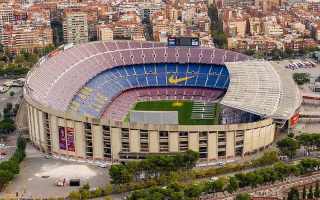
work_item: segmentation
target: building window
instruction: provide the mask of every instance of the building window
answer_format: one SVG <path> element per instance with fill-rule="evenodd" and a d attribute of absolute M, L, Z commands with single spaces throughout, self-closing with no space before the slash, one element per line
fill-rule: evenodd
<path fill-rule="evenodd" d="M 91 124 L 89 123 L 84 123 L 84 131 L 85 135 L 86 151 L 86 155 L 88 158 L 92 158 L 93 156 L 93 140 L 92 135 Z"/>
<path fill-rule="evenodd" d="M 200 159 L 206 159 L 208 154 L 208 132 L 200 132 L 199 135 L 199 155 Z"/>
<path fill-rule="evenodd" d="M 52 150 L 51 142 L 51 138 L 50 125 L 49 115 L 48 113 L 44 113 L 43 117 L 44 125 L 44 133 L 46 137 L 47 151 L 47 153 L 51 154 Z"/>
<path fill-rule="evenodd" d="M 102 126 L 103 136 L 103 143 L 104 153 L 104 157 L 110 159 L 112 154 L 111 153 L 111 136 L 110 127 L 108 126 Z"/>
<path fill-rule="evenodd" d="M 122 144 L 121 148 L 122 146 L 121 151 L 124 152 L 129 152 L 129 129 L 125 128 L 122 128 L 121 131 L 121 146 Z"/>
<path fill-rule="evenodd" d="M 160 152 L 167 152 L 169 151 L 168 138 L 168 132 L 166 131 L 160 131 L 159 134 L 159 142 Z"/>
<path fill-rule="evenodd" d="M 242 130 L 238 130 L 240 131 L 236 131 L 235 140 L 235 156 L 242 156 L 243 154 L 244 138 L 244 131 Z"/>
<path fill-rule="evenodd" d="M 188 132 L 179 132 L 179 150 L 180 152 L 187 151 L 188 149 Z"/>
<path fill-rule="evenodd" d="M 218 157 L 225 157 L 226 155 L 226 132 L 222 131 L 223 132 L 218 132 Z"/>
<path fill-rule="evenodd" d="M 143 152 L 149 152 L 149 144 L 148 131 L 146 130 L 140 130 L 140 151 Z"/>

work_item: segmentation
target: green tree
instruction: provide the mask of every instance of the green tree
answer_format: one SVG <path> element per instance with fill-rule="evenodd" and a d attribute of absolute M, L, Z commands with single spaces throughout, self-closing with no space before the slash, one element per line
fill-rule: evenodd
<path fill-rule="evenodd" d="M 218 10 L 214 5 L 211 5 L 208 9 L 208 15 L 210 19 L 211 23 L 211 32 L 213 39 L 213 40 L 217 47 L 221 48 L 225 48 L 227 45 L 227 38 L 223 30 L 223 23 L 219 17 Z"/>
<path fill-rule="evenodd" d="M 193 184 L 195 185 L 192 185 L 186 188 L 185 191 L 184 190 L 186 196 L 189 197 L 194 198 L 198 198 L 202 192 L 202 189 L 201 185 L 197 184 Z"/>
<path fill-rule="evenodd" d="M 271 53 L 272 59 L 277 60 L 279 60 L 282 56 L 282 51 L 279 49 L 275 48 L 273 49 L 272 49 Z"/>
<path fill-rule="evenodd" d="M 81 195 L 80 192 L 76 191 L 71 191 L 68 196 L 69 199 L 72 200 L 80 200 L 81 199 Z"/>
<path fill-rule="evenodd" d="M 310 74 L 306 73 L 294 73 L 293 76 L 294 81 L 299 85 L 302 85 L 310 82 Z"/>
<path fill-rule="evenodd" d="M 218 46 L 216 47 L 222 48 L 226 48 L 227 42 L 227 37 L 224 32 L 222 32 L 214 31 L 213 35 L 213 39 L 214 43 Z"/>
<path fill-rule="evenodd" d="M 291 58 L 294 54 L 294 50 L 290 48 L 286 48 L 288 49 L 285 49 L 283 56 L 284 54 L 284 58 Z"/>
<path fill-rule="evenodd" d="M 126 183 L 131 181 L 132 179 L 132 175 L 128 169 L 125 165 L 119 164 L 121 165 L 112 165 L 109 171 L 109 175 L 110 175 L 112 179 L 112 183 L 117 184 L 122 183 Z"/>
<path fill-rule="evenodd" d="M 302 174 L 303 173 L 312 172 L 316 170 L 316 169 L 320 167 L 320 161 L 317 159 L 313 159 L 307 158 L 300 161 L 300 162 L 298 166 L 300 169 Z"/>
<path fill-rule="evenodd" d="M 287 137 L 294 138 L 294 136 L 295 136 L 293 132 L 291 132 L 287 135 L 289 136 Z"/>
<path fill-rule="evenodd" d="M 241 193 L 237 195 L 235 199 L 236 200 L 250 200 L 250 195 L 247 193 Z"/>
<path fill-rule="evenodd" d="M 277 142 L 277 146 L 281 152 L 283 154 L 287 156 L 292 159 L 296 154 L 297 149 L 301 148 L 300 147 L 299 142 L 295 139 L 287 137 L 287 138 L 281 140 Z"/>
<path fill-rule="evenodd" d="M 320 134 L 316 133 L 304 133 L 296 137 L 296 138 L 299 142 L 306 150 L 311 151 L 315 149 L 320 147 Z"/>
<path fill-rule="evenodd" d="M 106 195 L 110 195 L 112 192 L 112 185 L 111 184 L 107 184 L 104 190 Z"/>
<path fill-rule="evenodd" d="M 299 191 L 295 188 L 291 188 L 288 194 L 288 196 L 287 200 L 299 200 Z"/>
<path fill-rule="evenodd" d="M 0 122 L 0 134 L 8 134 L 14 131 L 15 129 L 16 128 L 13 120 L 8 118 L 6 118 L 1 121 Z"/>
<path fill-rule="evenodd" d="M 14 174 L 10 171 L 8 170 L 4 170 L 0 168 L 0 192 L 4 186 L 11 180 L 14 178 Z"/>
<path fill-rule="evenodd" d="M 272 164 L 279 161 L 279 159 L 277 151 L 267 151 L 263 154 L 264 155 L 258 158 L 259 159 L 252 160 L 252 166 L 258 167 Z"/>
<path fill-rule="evenodd" d="M 11 158 L 7 161 L 4 161 L 0 163 L 0 191 L 4 185 L 5 185 L 14 178 L 15 175 L 19 173 L 20 169 L 19 168 L 19 164 L 23 159 L 25 156 L 25 144 L 22 144 L 22 142 L 25 143 L 25 140 L 20 137 L 19 137 L 17 141 L 17 147 L 15 152 Z"/>
<path fill-rule="evenodd" d="M 239 181 L 233 176 L 229 178 L 229 182 L 226 188 L 226 190 L 230 193 L 232 193 L 238 190 L 239 186 Z"/>
<path fill-rule="evenodd" d="M 224 190 L 225 184 L 225 180 L 222 178 L 217 179 L 219 180 L 214 181 L 214 184 L 215 192 L 222 192 Z"/>

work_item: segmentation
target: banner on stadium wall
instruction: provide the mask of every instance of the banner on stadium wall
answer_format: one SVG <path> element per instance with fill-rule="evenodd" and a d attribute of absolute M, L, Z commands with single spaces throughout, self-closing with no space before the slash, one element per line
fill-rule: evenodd
<path fill-rule="evenodd" d="M 300 115 L 298 114 L 300 113 L 296 113 L 292 118 L 291 116 L 290 122 L 290 126 L 291 128 L 295 127 L 299 120 Z"/>
<path fill-rule="evenodd" d="M 75 152 L 74 136 L 74 128 L 70 128 L 68 127 L 66 128 L 67 136 L 67 150 L 70 151 Z"/>
<path fill-rule="evenodd" d="M 58 127 L 59 135 L 59 148 L 62 150 L 66 150 L 66 137 L 65 128 L 61 126 Z"/>

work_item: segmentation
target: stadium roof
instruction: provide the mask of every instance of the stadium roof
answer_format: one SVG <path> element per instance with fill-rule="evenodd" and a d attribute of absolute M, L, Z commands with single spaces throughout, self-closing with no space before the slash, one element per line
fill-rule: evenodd
<path fill-rule="evenodd" d="M 271 117 L 277 119 L 287 119 L 291 117 L 299 106 L 301 102 L 301 96 L 297 87 L 291 77 L 283 73 L 279 67 L 274 67 L 271 62 L 264 61 L 248 60 L 249 61 L 225 63 L 229 71 L 230 77 L 230 82 L 229 87 L 224 97 L 221 102 L 224 105 L 236 108 L 259 115 L 267 117 Z"/>
<path fill-rule="evenodd" d="M 60 111 L 66 111 L 70 102 L 74 96 L 87 82 L 98 74 L 108 69 L 118 66 L 137 64 L 154 63 L 192 63 L 215 64 L 220 64 L 248 59 L 248 57 L 242 54 L 215 48 L 193 47 L 167 47 L 165 43 L 130 41 L 114 41 L 106 42 L 98 41 L 74 46 L 63 51 L 58 52 L 52 57 L 48 57 L 41 60 L 27 76 L 27 83 L 25 89 L 25 94 L 31 97 L 38 102 Z"/>

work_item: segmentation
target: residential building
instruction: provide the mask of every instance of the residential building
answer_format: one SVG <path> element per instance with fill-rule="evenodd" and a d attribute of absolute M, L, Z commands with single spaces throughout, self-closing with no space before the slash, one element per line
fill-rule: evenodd
<path fill-rule="evenodd" d="M 88 42 L 88 31 L 87 14 L 83 12 L 77 11 L 71 11 L 67 10 L 64 12 L 63 21 L 63 27 L 64 43 L 71 43 L 76 44 L 81 43 Z"/>

